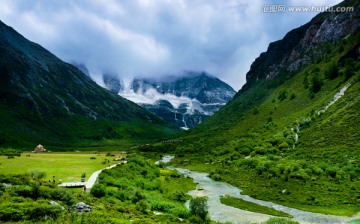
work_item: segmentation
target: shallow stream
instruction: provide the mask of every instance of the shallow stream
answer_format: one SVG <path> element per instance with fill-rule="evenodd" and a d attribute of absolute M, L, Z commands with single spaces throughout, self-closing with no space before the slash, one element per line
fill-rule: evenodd
<path fill-rule="evenodd" d="M 210 218 L 215 221 L 236 223 L 240 223 L 263 222 L 274 216 L 246 211 L 225 205 L 220 202 L 220 196 L 228 195 L 261 205 L 274 208 L 274 209 L 282 211 L 293 216 L 295 220 L 301 223 L 333 224 L 338 223 L 345 223 L 355 218 L 352 217 L 347 217 L 328 215 L 317 213 L 308 212 L 292 208 L 266 201 L 255 199 L 249 196 L 240 194 L 242 190 L 227 183 L 215 181 L 208 177 L 208 173 L 193 171 L 182 168 L 178 168 L 169 166 L 168 168 L 177 170 L 180 173 L 192 178 L 198 184 L 197 189 L 188 192 L 188 194 L 194 197 L 203 196 L 208 196 L 209 214 Z M 164 156 L 161 161 L 165 163 L 170 162 L 173 156 Z M 188 201 L 186 205 L 188 207 Z"/>

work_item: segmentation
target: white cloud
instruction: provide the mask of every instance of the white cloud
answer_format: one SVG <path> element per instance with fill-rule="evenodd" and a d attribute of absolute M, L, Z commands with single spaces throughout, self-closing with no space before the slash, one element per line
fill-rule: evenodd
<path fill-rule="evenodd" d="M 266 49 L 269 42 L 282 38 L 288 31 L 305 23 L 313 17 L 316 13 L 282 13 L 270 14 L 261 12 L 261 5 L 266 4 L 279 4 L 278 0 L 257 1 L 239 0 L 222 1 L 218 0 L 159 0 L 155 1 L 145 0 L 79 0 L 75 1 L 67 0 L 35 0 L 31 1 L 15 0 L 2 0 L 0 7 L 0 19 L 15 29 L 29 39 L 42 45 L 64 60 L 84 63 L 96 80 L 102 80 L 98 76 L 104 72 L 115 73 L 124 78 L 137 75 L 146 76 L 180 73 L 185 70 L 204 70 L 217 76 L 226 81 L 237 90 L 245 83 L 245 75 L 251 64 L 260 53 Z M 290 0 L 284 2 L 289 5 L 308 5 L 315 4 L 310 0 Z M 315 5 L 333 5 L 340 0 L 318 0 Z"/>

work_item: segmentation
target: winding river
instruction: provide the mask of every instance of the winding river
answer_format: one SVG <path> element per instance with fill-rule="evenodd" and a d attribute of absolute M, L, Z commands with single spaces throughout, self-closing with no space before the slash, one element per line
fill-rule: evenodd
<path fill-rule="evenodd" d="M 192 178 L 198 184 L 197 189 L 187 192 L 193 197 L 204 196 L 208 196 L 209 215 L 212 220 L 222 222 L 240 223 L 263 222 L 274 216 L 246 211 L 225 205 L 220 202 L 220 196 L 228 195 L 261 205 L 274 208 L 274 209 L 282 211 L 293 216 L 295 220 L 301 223 L 332 224 L 346 223 L 355 218 L 356 217 L 347 217 L 319 214 L 300 210 L 273 203 L 271 202 L 255 199 L 249 196 L 240 194 L 242 190 L 227 183 L 219 182 L 215 181 L 208 177 L 208 174 L 203 172 L 191 171 L 187 169 L 168 166 L 168 169 L 175 169 L 180 173 Z M 164 156 L 161 161 L 165 163 L 169 162 L 175 157 L 171 156 Z M 189 202 L 188 201 L 186 205 L 187 207 Z"/>

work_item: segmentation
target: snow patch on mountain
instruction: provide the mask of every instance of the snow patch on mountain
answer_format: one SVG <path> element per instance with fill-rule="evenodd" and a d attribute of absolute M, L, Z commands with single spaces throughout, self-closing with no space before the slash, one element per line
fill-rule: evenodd
<path fill-rule="evenodd" d="M 204 111 L 202 105 L 208 106 L 209 105 L 224 105 L 219 103 L 209 104 L 201 104 L 198 100 L 194 99 L 190 99 L 189 97 L 183 96 L 177 96 L 173 94 L 169 93 L 161 94 L 156 89 L 152 88 L 145 90 L 139 89 L 136 93 L 132 89 L 126 88 L 128 89 L 119 93 L 119 95 L 135 103 L 143 105 L 145 104 L 150 105 L 156 105 L 160 101 L 166 101 L 170 103 L 174 109 L 178 109 L 182 105 L 186 105 L 186 113 L 191 115 L 197 112 L 204 114 L 209 116 L 213 114 L 213 112 Z"/>

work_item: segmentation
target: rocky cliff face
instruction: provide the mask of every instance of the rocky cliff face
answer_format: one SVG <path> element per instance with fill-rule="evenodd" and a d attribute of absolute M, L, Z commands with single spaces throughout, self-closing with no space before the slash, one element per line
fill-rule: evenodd
<path fill-rule="evenodd" d="M 114 76 L 109 77 L 104 75 L 103 78 L 105 84 L 108 89 L 142 106 L 151 112 L 165 120 L 181 128 L 186 129 L 196 126 L 206 120 L 234 97 L 235 92 L 231 87 L 222 81 L 204 72 L 187 72 L 178 76 L 170 76 L 156 79 L 142 78 L 136 78 L 126 87 L 122 81 Z"/>
<path fill-rule="evenodd" d="M 109 73 L 105 73 L 103 76 L 103 81 L 107 89 L 114 93 L 118 94 L 123 88 L 124 85 L 123 85 L 122 81 L 117 78 L 117 76 Z"/>
<path fill-rule="evenodd" d="M 326 49 L 319 46 L 322 43 L 337 41 L 344 38 L 358 30 L 360 27 L 360 6 L 354 1 L 348 0 L 338 5 L 341 6 L 353 6 L 354 11 L 350 12 L 337 13 L 333 12 L 325 12 L 320 14 L 314 18 L 308 23 L 300 27 L 289 32 L 283 39 L 270 44 L 266 52 L 263 53 L 252 63 L 250 71 L 246 74 L 247 82 L 239 93 L 244 91 L 261 79 L 265 79 L 272 80 L 281 74 L 288 76 L 298 71 L 304 66 L 308 65 L 313 62 L 316 58 L 322 55 L 326 52 Z"/>

